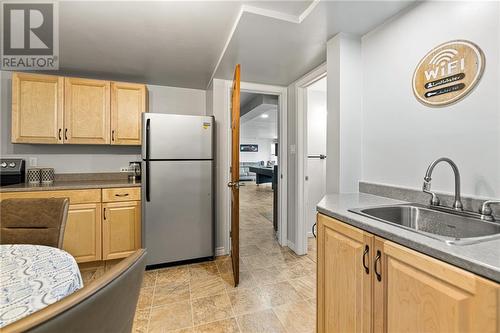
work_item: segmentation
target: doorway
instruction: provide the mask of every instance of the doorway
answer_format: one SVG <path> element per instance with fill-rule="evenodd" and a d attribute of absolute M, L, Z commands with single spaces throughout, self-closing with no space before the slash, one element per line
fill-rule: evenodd
<path fill-rule="evenodd" d="M 276 208 L 277 217 L 273 219 L 277 225 L 277 242 L 282 246 L 288 246 L 287 233 L 287 143 L 287 116 L 286 112 L 287 108 L 287 88 L 278 86 L 241 82 L 241 93 L 248 93 L 269 95 L 278 97 L 278 113 L 277 117 L 278 129 L 278 136 L 280 141 L 276 147 L 278 156 L 277 171 L 278 182 L 277 189 L 277 199 Z M 227 142 L 232 143 L 231 132 L 230 110 L 231 100 L 231 86 L 230 81 L 226 81 L 226 116 L 228 117 L 225 121 L 227 125 Z M 225 200 L 227 209 L 225 214 L 226 220 L 226 228 L 225 239 L 226 249 L 230 249 L 230 227 L 231 205 L 229 191 L 225 196 Z M 230 176 L 231 164 L 228 158 L 225 167 L 227 174 L 226 182 L 230 182 Z M 231 143 L 227 147 L 227 155 L 231 156 Z"/>
<path fill-rule="evenodd" d="M 297 131 L 297 163 L 296 182 L 297 186 L 296 223 L 296 253 L 300 255 L 307 255 L 315 260 L 315 240 L 313 227 L 316 221 L 316 206 L 326 192 L 326 162 L 328 157 L 326 153 L 327 111 L 327 71 L 326 63 L 321 65 L 297 81 L 294 85 L 296 97 Z"/>
<path fill-rule="evenodd" d="M 279 101 L 278 96 L 244 91 L 240 96 L 240 149 L 239 164 L 240 194 L 240 257 L 262 255 L 262 247 L 270 247 L 279 246 L 277 241 L 278 235 L 278 191 L 280 183 L 278 171 L 279 162 L 278 149 L 279 144 L 278 125 L 278 119 Z"/>
<path fill-rule="evenodd" d="M 306 143 L 306 153 L 307 159 L 305 165 L 305 219 L 305 224 L 307 232 L 307 252 L 314 260 L 316 256 L 315 226 L 316 228 L 316 206 L 326 193 L 326 156 L 327 110 L 327 91 L 326 87 L 327 79 L 323 77 L 306 88 Z"/>

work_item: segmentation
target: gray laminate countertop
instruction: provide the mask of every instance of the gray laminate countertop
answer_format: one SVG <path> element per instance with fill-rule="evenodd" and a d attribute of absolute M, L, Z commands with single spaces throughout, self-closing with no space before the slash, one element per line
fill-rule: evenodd
<path fill-rule="evenodd" d="M 466 245 L 449 245 L 441 241 L 396 226 L 359 215 L 348 211 L 348 209 L 382 205 L 400 204 L 405 202 L 363 193 L 354 193 L 350 194 L 327 194 L 317 206 L 317 210 L 321 213 L 389 240 L 453 265 L 500 283 L 500 239 L 491 240 L 476 244 Z"/>
<path fill-rule="evenodd" d="M 27 183 L 16 184 L 14 185 L 9 185 L 0 187 L 0 192 L 16 192 L 39 191 L 69 190 L 95 189 L 104 188 L 138 187 L 142 186 L 140 182 L 130 182 L 126 179 L 120 180 L 112 179 L 114 180 L 88 180 L 66 181 L 55 181 L 53 184 L 49 185 L 32 186 Z"/>

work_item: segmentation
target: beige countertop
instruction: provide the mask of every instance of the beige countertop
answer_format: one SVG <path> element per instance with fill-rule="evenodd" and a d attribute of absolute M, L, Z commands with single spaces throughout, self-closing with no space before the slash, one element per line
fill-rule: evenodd
<path fill-rule="evenodd" d="M 16 192 L 39 191 L 69 190 L 95 189 L 102 188 L 110 188 L 133 187 L 140 187 L 141 185 L 140 181 L 130 182 L 126 179 L 111 179 L 109 180 L 82 180 L 60 181 L 56 181 L 50 185 L 43 185 L 35 186 L 24 183 L 4 186 L 0 187 L 0 192 Z"/>

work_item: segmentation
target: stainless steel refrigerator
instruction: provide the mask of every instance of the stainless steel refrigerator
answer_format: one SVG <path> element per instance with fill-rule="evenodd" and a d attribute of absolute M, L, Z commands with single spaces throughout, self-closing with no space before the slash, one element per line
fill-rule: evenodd
<path fill-rule="evenodd" d="M 144 113 L 142 119 L 142 242 L 147 251 L 147 265 L 151 266 L 214 256 L 214 229 L 213 158 L 213 134 L 214 122 L 213 117 Z"/>

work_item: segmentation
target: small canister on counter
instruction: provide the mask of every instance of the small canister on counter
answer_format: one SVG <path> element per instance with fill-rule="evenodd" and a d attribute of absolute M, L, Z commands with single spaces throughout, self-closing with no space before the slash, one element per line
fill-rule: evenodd
<path fill-rule="evenodd" d="M 26 177 L 27 183 L 32 186 L 39 186 L 41 181 L 41 169 L 39 168 L 31 168 L 27 170 Z"/>
<path fill-rule="evenodd" d="M 44 185 L 48 185 L 53 184 L 55 176 L 54 168 L 43 168 L 40 170 L 41 176 L 41 183 Z"/>

